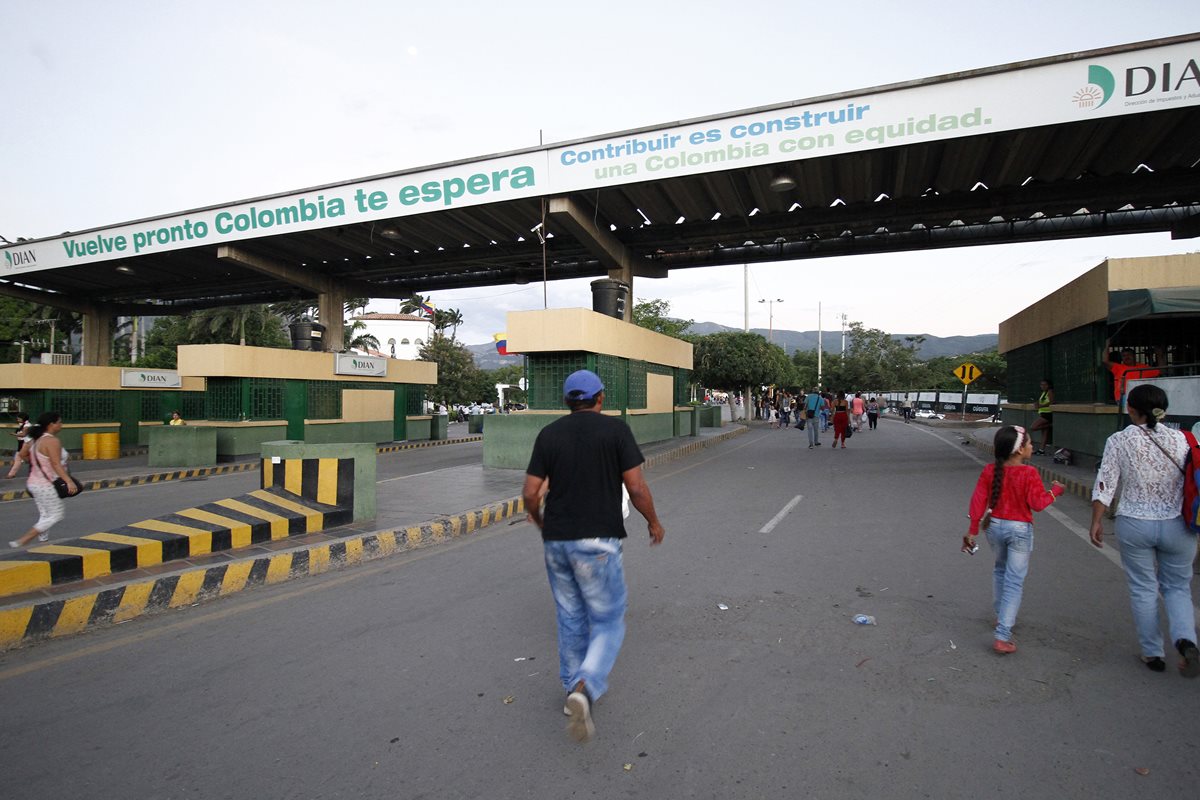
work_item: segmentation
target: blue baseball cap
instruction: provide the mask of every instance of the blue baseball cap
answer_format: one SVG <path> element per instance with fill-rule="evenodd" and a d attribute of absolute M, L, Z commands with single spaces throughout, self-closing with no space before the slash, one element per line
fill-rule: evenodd
<path fill-rule="evenodd" d="M 565 400 L 588 400 L 593 398 L 598 394 L 604 391 L 605 387 L 597 375 L 589 370 L 578 370 L 567 377 L 564 383 L 563 392 Z"/>

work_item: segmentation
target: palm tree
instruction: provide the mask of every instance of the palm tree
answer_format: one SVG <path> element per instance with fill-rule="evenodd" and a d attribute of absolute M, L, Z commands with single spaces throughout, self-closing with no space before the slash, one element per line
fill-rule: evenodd
<path fill-rule="evenodd" d="M 411 297 L 403 302 L 400 307 L 400 313 L 405 314 L 418 314 L 422 313 L 422 305 L 428 302 L 429 299 L 419 294 L 414 293 Z"/>
<path fill-rule="evenodd" d="M 444 314 L 443 318 L 446 323 L 446 327 L 452 327 L 452 332 L 451 341 L 455 341 L 457 329 L 464 321 L 461 311 L 457 309 L 447 309 L 443 312 L 434 312 Z"/>
<path fill-rule="evenodd" d="M 345 327 L 345 348 L 367 351 L 379 351 L 380 344 L 378 338 L 372 334 L 364 332 L 355 336 L 356 332 L 362 331 L 366 328 L 366 324 L 360 320 L 354 320 L 351 324 Z"/>
<path fill-rule="evenodd" d="M 270 321 L 280 319 L 264 304 L 253 305 L 232 306 L 207 309 L 194 312 L 189 316 L 189 327 L 193 335 L 202 334 L 218 335 L 223 331 L 228 331 L 230 337 L 236 339 L 241 347 L 246 345 L 246 323 L 256 324 L 263 329 Z"/>
<path fill-rule="evenodd" d="M 454 311 L 451 309 L 444 310 L 435 308 L 432 319 L 432 324 L 437 334 L 444 336 L 444 330 L 455 325 L 453 318 Z"/>

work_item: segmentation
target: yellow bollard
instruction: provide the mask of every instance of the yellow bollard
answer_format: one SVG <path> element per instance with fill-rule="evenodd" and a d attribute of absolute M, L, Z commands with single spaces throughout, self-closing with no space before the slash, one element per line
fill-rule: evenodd
<path fill-rule="evenodd" d="M 82 436 L 82 451 L 84 460 L 95 460 L 99 458 L 98 451 L 98 447 L 99 443 L 98 438 L 100 434 L 96 433 L 84 433 Z"/>

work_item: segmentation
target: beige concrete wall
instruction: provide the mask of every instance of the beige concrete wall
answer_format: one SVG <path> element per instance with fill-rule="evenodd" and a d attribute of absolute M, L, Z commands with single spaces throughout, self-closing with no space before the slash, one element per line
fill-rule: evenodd
<path fill-rule="evenodd" d="M 394 397 L 391 391 L 384 390 L 342 390 L 342 422 L 366 422 L 385 421 L 392 422 L 394 414 Z"/>
<path fill-rule="evenodd" d="M 200 377 L 182 377 L 182 388 L 149 387 L 145 389 L 121 387 L 121 367 L 36 364 L 0 364 L 0 386 L 10 390 L 29 389 L 65 389 L 143 391 L 205 391 L 205 380 Z"/>
<path fill-rule="evenodd" d="M 1004 353 L 1105 318 L 1108 314 L 1108 293 L 1107 263 L 1100 265 L 1006 320 L 1000 322 L 998 351 Z"/>
<path fill-rule="evenodd" d="M 1185 254 L 1107 260 L 1083 275 L 1001 323 L 999 331 L 999 352 L 1004 353 L 1108 317 L 1108 292 L 1132 289 L 1200 286 L 1200 253 Z"/>
<path fill-rule="evenodd" d="M 674 409 L 674 401 L 673 380 L 671 376 L 649 373 L 647 377 L 647 412 L 652 413 L 671 413 Z"/>
<path fill-rule="evenodd" d="M 508 349 L 510 353 L 534 353 L 584 351 L 646 361 L 651 363 L 687 369 L 692 369 L 692 344 L 660 334 L 587 309 L 570 308 L 507 313 Z"/>
<path fill-rule="evenodd" d="M 183 345 L 178 347 L 178 368 L 182 375 L 221 377 L 253 377 L 310 380 L 332 380 L 433 385 L 437 383 L 437 364 L 430 362 L 388 359 L 388 373 L 385 378 L 335 375 L 335 354 L 331 353 L 217 344 L 207 345 Z"/>
<path fill-rule="evenodd" d="M 1116 291 L 1129 289 L 1187 287 L 1200 286 L 1200 253 L 1185 254 L 1123 259 L 1109 259 L 1108 291 Z"/>

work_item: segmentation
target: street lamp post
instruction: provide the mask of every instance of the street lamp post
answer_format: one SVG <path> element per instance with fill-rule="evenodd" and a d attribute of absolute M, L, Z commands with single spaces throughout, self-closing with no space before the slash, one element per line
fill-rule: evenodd
<path fill-rule="evenodd" d="M 757 302 L 761 303 L 767 303 L 769 308 L 769 335 L 768 340 L 770 343 L 773 339 L 773 304 L 776 302 L 784 302 L 783 300 L 778 298 L 773 300 L 761 299 Z"/>
<path fill-rule="evenodd" d="M 818 336 L 817 359 L 817 385 L 818 391 L 821 390 L 823 377 L 822 361 L 823 353 L 823 328 L 822 305 L 819 301 L 818 308 Z"/>

